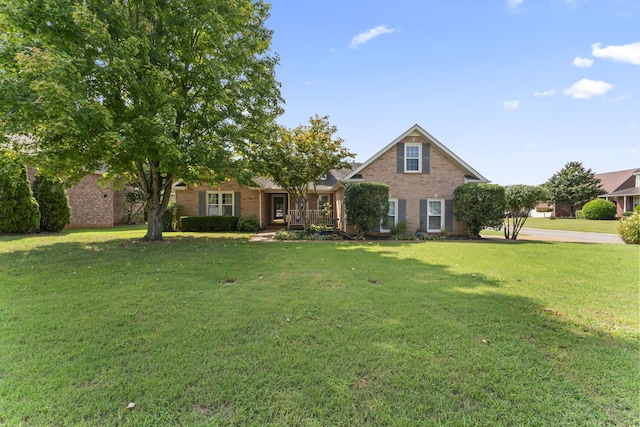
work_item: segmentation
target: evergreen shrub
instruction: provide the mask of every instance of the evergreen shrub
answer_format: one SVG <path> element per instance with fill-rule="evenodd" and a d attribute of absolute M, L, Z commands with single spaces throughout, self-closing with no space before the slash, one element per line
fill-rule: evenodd
<path fill-rule="evenodd" d="M 33 195 L 29 182 L 26 168 L 18 159 L 15 155 L 9 152 L 0 150 L 0 233 L 10 233 L 23 234 L 35 231 L 39 227 L 40 221 L 40 215 L 38 204 Z"/>
<path fill-rule="evenodd" d="M 614 219 L 616 214 L 616 206 L 612 202 L 602 199 L 595 199 L 585 204 L 582 209 L 582 213 L 585 219 L 592 220 L 601 220 Z"/>
<path fill-rule="evenodd" d="M 39 206 L 40 218 L 40 228 L 42 231 L 55 232 L 61 231 L 64 227 L 70 223 L 71 217 L 71 210 L 66 192 L 62 181 L 58 178 L 52 178 L 42 175 L 38 175 L 33 183 L 32 188 L 33 194 Z"/>
<path fill-rule="evenodd" d="M 257 232 L 260 228 L 260 224 L 258 218 L 255 216 L 250 216 L 248 217 L 243 217 L 238 220 L 237 229 L 238 231 L 251 232 Z"/>
<path fill-rule="evenodd" d="M 238 218 L 233 216 L 185 216 L 180 218 L 182 231 L 193 232 L 220 232 L 237 231 Z"/>

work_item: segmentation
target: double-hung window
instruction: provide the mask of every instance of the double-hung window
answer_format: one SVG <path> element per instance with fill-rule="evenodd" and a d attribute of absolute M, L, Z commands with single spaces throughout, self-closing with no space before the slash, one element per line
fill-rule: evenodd
<path fill-rule="evenodd" d="M 397 224 L 397 217 L 398 217 L 397 213 L 398 199 L 389 199 L 389 209 L 386 220 L 386 223 L 383 221 L 380 226 L 380 232 L 387 232 L 391 231 L 391 228 Z"/>
<path fill-rule="evenodd" d="M 208 192 L 207 195 L 207 216 L 234 216 L 234 192 Z"/>
<path fill-rule="evenodd" d="M 443 213 L 444 201 L 440 199 L 429 199 L 427 202 L 427 232 L 440 232 L 443 228 Z"/>
<path fill-rule="evenodd" d="M 405 164 L 405 173 L 421 173 L 422 170 L 421 159 L 422 144 L 416 143 L 405 143 L 404 147 L 405 153 L 404 152 Z"/>

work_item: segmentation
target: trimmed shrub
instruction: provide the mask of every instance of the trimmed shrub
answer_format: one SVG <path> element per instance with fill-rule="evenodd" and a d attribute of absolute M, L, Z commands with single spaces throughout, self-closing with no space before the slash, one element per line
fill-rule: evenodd
<path fill-rule="evenodd" d="M 38 204 L 33 195 L 29 182 L 26 168 L 18 159 L 16 156 L 9 152 L 0 150 L 0 233 L 12 233 L 23 234 L 32 232 L 38 228 L 40 224 L 40 215 Z"/>
<path fill-rule="evenodd" d="M 348 183 L 345 190 L 345 206 L 347 223 L 353 225 L 355 235 L 363 237 L 377 225 L 386 218 L 389 210 L 389 188 L 386 184 L 371 182 Z"/>
<path fill-rule="evenodd" d="M 584 219 L 584 215 L 582 210 L 576 210 L 575 216 L 576 214 L 576 219 Z"/>
<path fill-rule="evenodd" d="M 196 217 L 193 216 L 189 217 L 180 217 L 182 231 L 199 232 L 222 232 L 235 231 L 237 230 L 238 218 L 231 216 L 208 216 Z"/>
<path fill-rule="evenodd" d="M 274 237 L 277 240 L 302 240 L 325 241 L 332 241 L 343 240 L 342 234 L 324 233 L 325 232 L 317 233 L 310 233 L 303 230 L 298 230 L 282 229 L 277 232 Z"/>
<path fill-rule="evenodd" d="M 469 238 L 478 237 L 481 230 L 485 228 L 498 228 L 502 227 L 504 217 L 506 209 L 505 189 L 499 185 L 495 184 L 473 183 L 469 183 L 458 187 L 454 191 L 453 208 L 456 219 L 466 225 Z"/>
<path fill-rule="evenodd" d="M 243 217 L 238 220 L 237 229 L 238 231 L 249 232 L 257 232 L 260 228 L 260 224 L 258 218 L 255 216 L 251 216 L 249 217 Z"/>
<path fill-rule="evenodd" d="M 64 227 L 70 223 L 71 217 L 71 212 L 66 191 L 62 182 L 59 178 L 50 178 L 43 175 L 38 175 L 33 183 L 32 189 L 34 197 L 38 203 L 40 214 L 40 229 L 44 231 L 55 232 L 61 231 Z"/>
<path fill-rule="evenodd" d="M 640 213 L 640 203 L 638 206 L 637 204 L 634 208 L 633 212 L 638 213 Z"/>
<path fill-rule="evenodd" d="M 613 203 L 603 199 L 596 199 L 586 203 L 583 207 L 582 212 L 585 219 L 592 220 L 599 220 L 614 219 L 616 214 L 616 207 Z"/>
<path fill-rule="evenodd" d="M 618 225 L 618 233 L 624 242 L 628 244 L 640 244 L 640 213 L 635 213 L 628 217 L 621 219 Z"/>
<path fill-rule="evenodd" d="M 162 219 L 162 225 L 163 231 L 170 232 L 176 231 L 179 227 L 180 218 L 179 215 L 179 205 L 174 202 L 170 202 L 167 207 Z"/>

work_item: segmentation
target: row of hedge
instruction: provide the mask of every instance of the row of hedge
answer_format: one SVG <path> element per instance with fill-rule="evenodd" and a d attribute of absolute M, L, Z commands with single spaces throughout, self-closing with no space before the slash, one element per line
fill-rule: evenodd
<path fill-rule="evenodd" d="M 236 231 L 255 232 L 259 230 L 259 222 L 256 216 L 239 218 L 232 216 L 184 216 L 180 218 L 180 227 L 181 231 L 196 232 L 225 232 Z"/>

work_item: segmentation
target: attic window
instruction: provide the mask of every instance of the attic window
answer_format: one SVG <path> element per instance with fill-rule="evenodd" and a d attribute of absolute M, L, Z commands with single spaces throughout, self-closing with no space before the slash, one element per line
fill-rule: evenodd
<path fill-rule="evenodd" d="M 418 143 L 405 143 L 404 148 L 405 151 L 404 156 L 405 160 L 405 164 L 404 173 L 421 173 L 421 157 L 422 144 Z"/>

